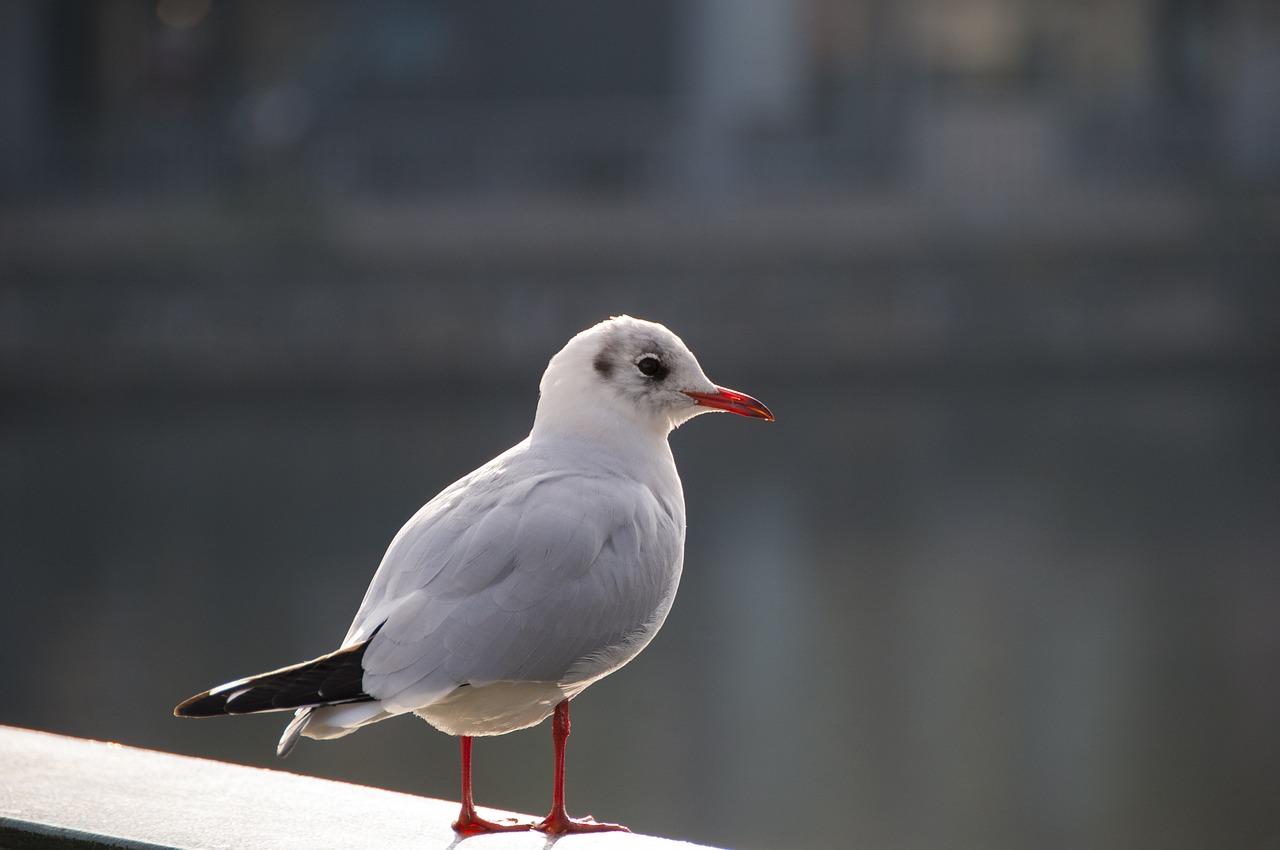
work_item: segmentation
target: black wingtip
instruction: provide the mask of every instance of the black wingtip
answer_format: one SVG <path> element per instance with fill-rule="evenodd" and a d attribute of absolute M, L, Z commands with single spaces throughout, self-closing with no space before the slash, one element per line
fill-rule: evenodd
<path fill-rule="evenodd" d="M 288 710 L 312 706 L 341 704 L 374 700 L 363 689 L 362 655 L 381 625 L 365 641 L 310 661 L 229 683 L 189 698 L 173 710 L 176 717 L 205 717 Z"/>
<path fill-rule="evenodd" d="M 226 707 L 226 699 L 206 691 L 184 701 L 174 708 L 173 713 L 175 717 L 209 717 L 227 714 Z"/>

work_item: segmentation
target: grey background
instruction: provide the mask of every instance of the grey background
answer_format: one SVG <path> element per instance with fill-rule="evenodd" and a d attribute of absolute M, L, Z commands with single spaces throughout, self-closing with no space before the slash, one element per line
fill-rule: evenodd
<path fill-rule="evenodd" d="M 1280 482 L 1277 478 L 1277 283 L 1280 273 L 1280 18 L 1268 2 L 985 0 L 383 3 L 15 0 L 0 7 L 0 639 L 0 722 L 456 798 L 457 743 L 413 719 L 395 719 L 333 743 L 304 742 L 283 766 L 271 754 L 285 717 L 180 722 L 171 707 L 197 690 L 333 649 L 389 539 L 422 501 L 527 433 L 544 363 L 574 332 L 620 311 L 664 322 L 685 338 L 713 379 L 765 399 L 777 423 L 704 417 L 672 436 L 691 517 L 685 580 L 667 626 L 644 655 L 576 700 L 569 766 L 570 809 L 659 834 L 736 847 L 1268 847 L 1280 840 Z M 475 745 L 480 802 L 539 813 L 550 803 L 550 735 L 544 727 Z"/>

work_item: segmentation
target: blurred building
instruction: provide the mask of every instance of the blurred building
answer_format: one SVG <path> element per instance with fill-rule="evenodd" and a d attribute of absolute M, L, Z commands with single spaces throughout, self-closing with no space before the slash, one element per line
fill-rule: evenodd
<path fill-rule="evenodd" d="M 286 180 L 326 197 L 523 191 L 596 194 L 673 193 L 696 197 L 777 188 L 923 187 L 973 197 L 1013 196 L 1079 180 L 1254 180 L 1280 177 L 1280 14 L 1265 0 L 1122 0 L 1084 3 L 1061 0 L 755 0 L 666 0 L 604 5 L 573 0 L 526 4 L 496 0 L 370 4 L 185 0 L 116 0 L 88 5 L 71 0 L 5 3 L 0 38 L 4 85 L 0 97 L 3 190 L 10 199 L 83 198 L 117 193 L 173 195 L 229 191 Z"/>
<path fill-rule="evenodd" d="M 1280 227 L 1280 11 L 1266 0 L 909 0 L 662 0 L 601 4 L 585 0 L 349 3 L 288 0 L 15 0 L 0 7 L 0 269 L 9 282 L 1 341 L 17 380 L 69 354 L 48 323 L 63 303 L 85 306 L 102 332 L 81 353 L 134 340 L 110 359 L 124 371 L 157 373 L 156 361 L 188 361 L 187 377 L 220 369 L 237 379 L 229 346 L 257 368 L 287 372 L 322 348 L 347 363 L 440 364 L 503 304 L 547 348 L 584 322 L 618 310 L 726 309 L 725 287 L 750 294 L 774 319 L 778 348 L 821 361 L 936 363 L 979 348 L 1006 359 L 1087 355 L 1097 359 L 1138 348 L 1143 356 L 1240 357 L 1274 352 L 1275 278 Z M 636 303 L 641 287 L 660 301 Z"/>

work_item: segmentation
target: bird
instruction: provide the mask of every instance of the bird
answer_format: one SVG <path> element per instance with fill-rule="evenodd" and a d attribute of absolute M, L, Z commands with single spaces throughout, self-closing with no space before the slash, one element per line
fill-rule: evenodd
<path fill-rule="evenodd" d="M 756 398 L 712 383 L 684 342 L 664 325 L 624 315 L 612 317 L 577 334 L 547 363 L 532 426 L 528 437 L 443 490 L 415 513 L 391 540 L 339 649 L 309 661 L 226 683 L 185 700 L 173 712 L 183 718 L 295 710 L 276 751 L 286 757 L 301 737 L 332 739 L 393 716 L 411 713 L 461 741 L 461 810 L 452 828 L 461 835 L 536 829 L 550 835 L 627 829 L 617 824 L 568 816 L 563 789 L 570 700 L 635 657 L 655 636 L 672 606 L 683 567 L 686 521 L 682 486 L 667 437 L 672 430 L 703 412 L 727 412 L 772 422 L 774 414 Z M 551 716 L 554 760 L 553 809 L 540 823 L 487 820 L 476 812 L 471 786 L 471 740 L 531 727 Z"/>

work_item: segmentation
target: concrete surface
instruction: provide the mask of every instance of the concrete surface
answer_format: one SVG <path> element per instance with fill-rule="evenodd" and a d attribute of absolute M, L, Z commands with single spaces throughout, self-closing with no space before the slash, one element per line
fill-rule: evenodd
<path fill-rule="evenodd" d="M 530 850 L 560 845 L 561 849 L 676 850 L 697 846 L 667 839 L 619 833 L 565 836 L 554 840 L 539 833 L 512 833 L 460 838 L 449 827 L 459 808 L 456 802 L 425 798 L 354 785 L 10 727 L 0 726 L 0 850 L 95 847 L 190 850 L 307 850 L 373 848 L 380 850 Z M 482 809 L 489 818 L 513 814 Z M 514 815 L 524 820 L 538 820 L 531 815 Z"/>

